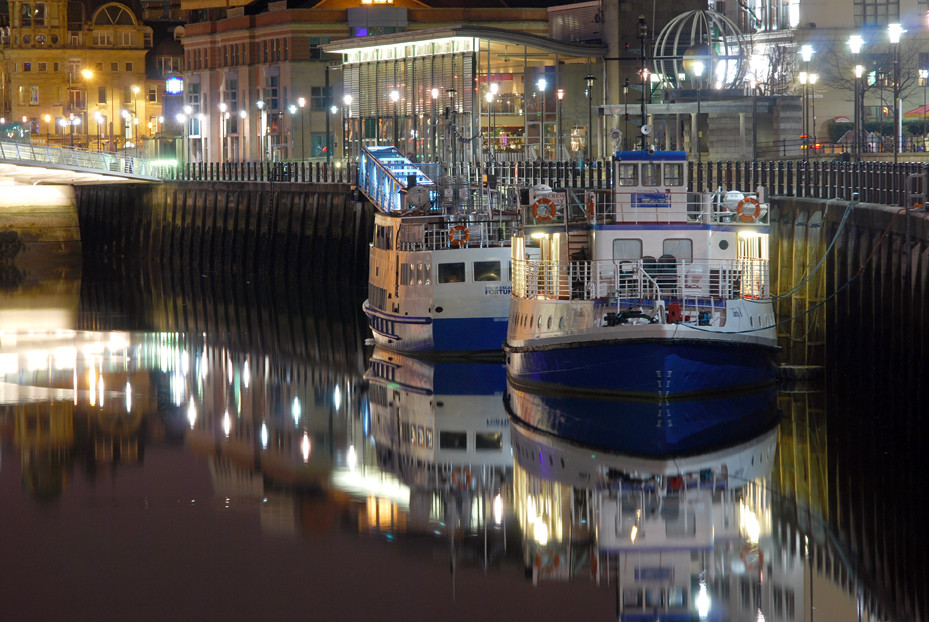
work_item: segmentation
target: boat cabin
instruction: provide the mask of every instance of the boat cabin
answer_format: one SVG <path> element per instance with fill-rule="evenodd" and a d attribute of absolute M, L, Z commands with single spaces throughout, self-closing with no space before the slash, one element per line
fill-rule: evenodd
<path fill-rule="evenodd" d="M 687 158 L 685 151 L 621 151 L 616 153 L 613 164 L 615 223 L 632 222 L 684 222 L 688 221 Z"/>

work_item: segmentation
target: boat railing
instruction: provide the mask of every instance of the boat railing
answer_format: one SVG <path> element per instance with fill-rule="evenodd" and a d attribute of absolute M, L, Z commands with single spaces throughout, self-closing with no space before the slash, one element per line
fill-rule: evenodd
<path fill-rule="evenodd" d="M 400 227 L 397 242 L 398 250 L 407 252 L 444 250 L 462 248 L 483 248 L 509 246 L 512 238 L 517 229 L 517 222 L 510 220 L 484 220 L 417 222 L 404 222 Z"/>
<path fill-rule="evenodd" d="M 513 262 L 513 295 L 521 298 L 559 300 L 574 299 L 615 302 L 619 300 L 682 300 L 695 298 L 719 301 L 743 298 L 758 299 L 770 299 L 769 282 L 769 261 L 762 259 L 748 258 L 724 260 L 719 259 L 687 260 L 665 257 L 659 259 L 647 258 L 625 260 L 582 260 L 562 262 L 551 260 L 525 260 Z"/>

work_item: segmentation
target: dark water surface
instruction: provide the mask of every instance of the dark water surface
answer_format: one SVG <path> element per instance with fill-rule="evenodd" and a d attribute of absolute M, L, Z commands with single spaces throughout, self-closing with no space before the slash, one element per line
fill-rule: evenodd
<path fill-rule="evenodd" d="M 532 412 L 564 421 L 581 420 L 587 406 L 508 392 L 501 364 L 420 361 L 369 348 L 360 306 L 364 290 L 296 291 L 276 281 L 245 283 L 215 275 L 156 275 L 143 270 L 85 267 L 82 281 L 40 282 L 0 294 L 0 620 L 426 620 L 652 620 L 735 620 L 806 620 L 913 619 L 926 603 L 920 509 L 925 510 L 925 493 L 916 494 L 913 506 L 897 500 L 890 460 L 909 467 L 908 486 L 924 485 L 919 459 L 894 452 L 902 436 L 873 433 L 891 426 L 871 414 L 881 399 L 851 401 L 820 390 L 799 388 L 691 406 L 660 404 L 616 405 L 678 435 L 711 412 L 746 413 L 732 432 L 690 437 L 687 457 L 658 460 L 634 439 L 594 449 L 544 435 L 509 418 Z M 860 387 L 860 379 L 843 372 L 828 376 Z"/>

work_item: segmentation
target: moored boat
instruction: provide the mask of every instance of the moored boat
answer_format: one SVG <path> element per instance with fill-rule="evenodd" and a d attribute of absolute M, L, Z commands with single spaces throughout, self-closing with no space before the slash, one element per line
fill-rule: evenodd
<path fill-rule="evenodd" d="M 515 202 L 509 210 L 496 189 L 474 188 L 454 179 L 436 183 L 392 147 L 366 148 L 362 158 L 360 188 L 376 206 L 374 238 L 370 249 L 369 294 L 364 306 L 376 345 L 403 352 L 454 356 L 469 353 L 500 353 L 505 336 L 511 286 L 509 245 L 518 221 Z"/>
<path fill-rule="evenodd" d="M 688 192 L 686 153 L 679 151 L 619 152 L 613 162 L 613 187 L 604 191 L 587 191 L 582 197 L 543 192 L 532 197 L 512 246 L 514 279 L 505 349 L 508 377 L 515 386 L 532 389 L 573 391 L 582 394 L 615 394 L 628 397 L 688 397 L 724 390 L 737 390 L 775 383 L 776 332 L 768 269 L 768 216 L 763 189 L 753 194 L 719 189 L 713 193 Z"/>

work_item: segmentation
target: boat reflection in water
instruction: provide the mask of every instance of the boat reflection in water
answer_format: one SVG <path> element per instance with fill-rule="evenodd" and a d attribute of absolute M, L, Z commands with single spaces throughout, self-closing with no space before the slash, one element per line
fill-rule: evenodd
<path fill-rule="evenodd" d="M 773 552 L 770 477 L 777 447 L 777 410 L 774 391 L 700 402 L 626 402 L 554 398 L 509 389 L 504 402 L 513 421 L 514 505 L 523 535 L 524 564 L 533 581 L 583 578 L 617 585 L 620 620 L 719 620 L 752 619 L 753 589 L 760 589 L 763 574 L 770 590 Z M 677 422 L 684 422 L 680 434 L 636 435 L 601 435 L 595 444 L 589 429 L 575 423 L 589 415 L 611 410 L 623 421 L 630 416 L 644 417 L 651 408 L 650 423 L 675 430 Z M 731 422 L 739 412 L 747 421 L 735 435 L 710 436 L 695 421 L 708 413 L 728 411 Z M 561 436 L 542 432 L 537 423 L 555 423 Z M 774 586 L 790 599 L 802 586 Z M 773 581 L 803 577 L 776 570 Z M 754 434 L 743 436 L 753 424 Z"/>
<path fill-rule="evenodd" d="M 503 499 L 512 459 L 508 419 L 499 407 L 505 388 L 504 364 L 467 361 L 426 361 L 377 347 L 373 354 L 365 378 L 368 384 L 371 424 L 378 466 L 383 471 L 394 473 L 409 490 L 409 510 L 406 531 L 425 531 L 436 534 L 446 529 L 450 536 L 482 533 L 494 542 L 486 552 L 490 558 L 503 553 Z"/>

